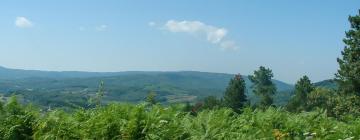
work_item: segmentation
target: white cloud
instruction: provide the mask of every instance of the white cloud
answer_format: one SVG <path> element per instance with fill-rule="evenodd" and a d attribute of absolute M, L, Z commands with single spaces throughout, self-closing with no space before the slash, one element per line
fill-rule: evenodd
<path fill-rule="evenodd" d="M 227 30 L 226 29 L 222 29 L 222 28 L 220 29 L 214 29 L 208 32 L 207 33 L 207 40 L 213 43 L 217 43 L 221 41 L 226 35 L 227 34 Z"/>
<path fill-rule="evenodd" d="M 228 32 L 225 28 L 215 27 L 217 26 L 208 25 L 202 22 L 198 21 L 185 21 L 187 20 L 181 21 L 170 20 L 165 23 L 165 24 L 163 28 L 168 31 L 176 33 L 180 32 L 203 36 L 207 41 L 213 44 L 216 44 L 223 49 L 233 49 L 237 48 L 234 41 L 224 40 Z"/>
<path fill-rule="evenodd" d="M 107 25 L 99 25 L 101 26 L 97 26 L 96 29 L 98 31 L 106 31 L 108 27 Z"/>
<path fill-rule="evenodd" d="M 151 22 L 148 23 L 148 26 L 152 27 L 156 25 L 156 23 L 151 21 Z"/>
<path fill-rule="evenodd" d="M 33 26 L 33 23 L 31 21 L 24 17 L 17 17 L 15 21 L 15 26 L 16 26 L 20 28 L 29 28 Z"/>
<path fill-rule="evenodd" d="M 206 35 L 207 40 L 211 42 L 212 43 L 217 43 L 221 41 L 226 35 L 227 34 L 227 30 L 223 28 L 219 28 L 214 26 L 208 25 L 205 24 L 199 21 L 185 21 L 187 20 L 181 21 L 169 20 L 165 25 L 165 29 L 166 29 L 172 32 L 182 32 L 194 34 L 202 34 Z"/>

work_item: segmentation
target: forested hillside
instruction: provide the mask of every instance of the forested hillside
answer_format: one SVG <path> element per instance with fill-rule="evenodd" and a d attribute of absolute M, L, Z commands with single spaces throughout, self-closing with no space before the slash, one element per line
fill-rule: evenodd
<path fill-rule="evenodd" d="M 148 93 L 152 91 L 157 93 L 157 99 L 164 104 L 175 103 L 195 102 L 209 96 L 222 97 L 226 87 L 233 75 L 229 74 L 198 72 L 124 72 L 115 73 L 117 74 L 112 76 L 98 76 L 101 75 L 106 75 L 106 73 L 94 73 L 87 75 L 88 73 L 77 72 L 80 76 L 88 75 L 82 78 L 73 75 L 60 72 L 45 72 L 37 71 L 37 75 L 31 75 L 32 71 L 21 70 L 26 76 L 20 79 L 15 79 L 11 78 L 0 80 L 0 91 L 4 96 L 8 97 L 14 94 L 19 96 L 21 100 L 27 103 L 33 103 L 37 105 L 48 107 L 80 106 L 85 107 L 88 101 L 96 92 L 101 81 L 104 82 L 105 95 L 103 100 L 106 102 L 131 102 L 136 103 L 144 100 Z M 293 90 L 293 86 L 277 80 L 273 80 L 277 87 L 279 92 L 276 97 L 276 104 L 283 104 L 290 99 L 291 93 L 286 91 Z M 250 89 L 252 84 L 245 75 L 244 77 L 247 88 L 247 94 L 251 100 L 256 101 L 256 98 Z M 12 69 L 7 69 L 7 72 L 12 73 Z M 47 73 L 53 73 L 48 76 Z"/>

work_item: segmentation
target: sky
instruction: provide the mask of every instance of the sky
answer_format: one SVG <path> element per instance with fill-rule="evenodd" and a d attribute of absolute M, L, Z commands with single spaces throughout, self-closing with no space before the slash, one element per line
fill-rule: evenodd
<path fill-rule="evenodd" d="M 305 0 L 274 0 L 270 1 L 258 0 L 221 0 L 182 0 L 177 1 L 155 0 L 150 1 L 144 0 L 63 0 L 59 1 L 43 0 L 1 0 L 0 5 L 0 66 L 22 69 L 59 71 L 90 71 L 103 72 L 126 71 L 193 71 L 216 72 L 249 75 L 261 65 L 272 69 L 275 79 L 294 84 L 302 75 L 308 75 L 313 82 L 333 78 L 338 68 L 336 60 L 340 55 L 344 45 L 342 41 L 345 31 L 349 29 L 348 16 L 357 14 L 360 7 L 360 0 L 329 0 L 325 1 Z"/>

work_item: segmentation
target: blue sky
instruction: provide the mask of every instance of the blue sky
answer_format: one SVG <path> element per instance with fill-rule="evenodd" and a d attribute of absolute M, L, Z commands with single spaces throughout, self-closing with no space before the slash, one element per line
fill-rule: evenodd
<path fill-rule="evenodd" d="M 265 1 L 261 0 L 237 1 L 200 0 L 196 1 L 185 0 L 181 1 L 164 1 L 156 0 L 152 1 L 138 0 L 119 1 L 99 0 L 63 0 L 59 1 L 37 0 L 30 1 L 6 0 L 0 2 L 0 66 L 14 68 L 65 71 L 69 70 L 88 71 L 170 71 L 190 70 L 213 72 L 251 74 L 261 65 L 272 68 L 275 78 L 292 84 L 300 77 L 306 74 L 314 81 L 332 78 L 338 67 L 336 60 L 344 46 L 342 40 L 344 33 L 349 27 L 347 19 L 349 15 L 356 15 L 360 6 L 360 0 L 347 0 L 343 1 L 335 0 L 323 1 L 305 0 L 301 1 L 289 0 Z"/>

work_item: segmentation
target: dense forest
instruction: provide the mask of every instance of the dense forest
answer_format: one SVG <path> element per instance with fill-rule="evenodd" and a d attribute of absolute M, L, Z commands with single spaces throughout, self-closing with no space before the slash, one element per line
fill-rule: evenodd
<path fill-rule="evenodd" d="M 87 105 L 83 107 L 76 106 L 70 110 L 65 110 L 54 108 L 40 108 L 31 104 L 23 104 L 19 102 L 16 95 L 13 96 L 5 102 L 0 102 L 0 139 L 8 140 L 31 139 L 132 139 L 136 140 L 141 139 L 225 139 L 344 139 L 348 140 L 360 139 L 360 10 L 358 15 L 348 17 L 351 27 L 347 32 L 344 40 L 345 46 L 341 57 L 337 59 L 339 68 L 335 76 L 336 88 L 332 85 L 321 83 L 314 85 L 308 76 L 301 77 L 295 85 L 291 99 L 284 106 L 275 105 L 274 96 L 279 93 L 277 87 L 272 79 L 274 75 L 271 69 L 261 66 L 252 75 L 245 77 L 238 74 L 231 78 L 222 97 L 208 96 L 202 100 L 194 103 L 178 103 L 163 105 L 158 100 L 156 92 L 149 92 L 143 102 L 138 104 L 116 103 L 103 103 L 105 92 L 104 82 L 101 82 L 95 94 L 87 101 Z M 259 99 L 254 103 L 249 100 L 246 93 L 249 89 Z M 249 88 L 244 81 L 249 80 L 252 84 Z M 330 80 L 325 82 L 334 83 Z"/>

